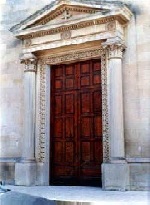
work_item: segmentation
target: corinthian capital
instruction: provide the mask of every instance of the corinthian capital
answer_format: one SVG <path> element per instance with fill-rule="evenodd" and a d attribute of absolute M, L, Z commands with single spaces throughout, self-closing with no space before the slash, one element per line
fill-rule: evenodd
<path fill-rule="evenodd" d="M 124 51 L 126 47 L 124 41 L 119 38 L 110 38 L 112 39 L 108 39 L 106 42 L 102 43 L 103 48 L 107 50 L 108 50 L 108 57 L 109 59 L 116 58 L 122 58 L 123 54 L 123 50 Z"/>
<path fill-rule="evenodd" d="M 27 53 L 23 54 L 23 55 L 20 59 L 21 64 L 25 64 L 25 67 L 24 72 L 36 72 L 36 67 L 37 59 L 35 55 L 31 53 Z"/>

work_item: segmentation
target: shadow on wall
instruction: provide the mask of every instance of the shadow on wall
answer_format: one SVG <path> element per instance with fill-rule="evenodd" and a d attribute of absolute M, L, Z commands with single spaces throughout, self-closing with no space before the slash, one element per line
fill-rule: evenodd
<path fill-rule="evenodd" d="M 14 177 L 15 167 L 15 163 L 3 162 L 1 163 L 0 164 L 0 180 L 2 183 L 2 185 L 9 184 L 14 184 Z"/>

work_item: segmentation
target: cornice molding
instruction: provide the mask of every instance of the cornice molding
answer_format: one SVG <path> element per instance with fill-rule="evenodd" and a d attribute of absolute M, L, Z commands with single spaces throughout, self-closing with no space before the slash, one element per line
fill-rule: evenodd
<path fill-rule="evenodd" d="M 34 31 L 35 30 L 27 32 L 22 32 L 18 34 L 16 34 L 16 37 L 23 40 L 26 39 L 30 39 L 38 37 L 41 37 L 47 35 L 52 35 L 63 32 L 71 30 L 75 30 L 88 27 L 94 25 L 98 25 L 103 24 L 117 20 L 119 21 L 120 20 L 118 16 L 110 16 L 106 17 L 103 17 L 98 19 L 94 19 L 81 22 L 75 24 L 65 25 L 60 25 L 59 27 L 53 28 L 46 30 L 47 29 L 39 30 L 41 29 Z"/>
<path fill-rule="evenodd" d="M 62 1 L 60 2 L 53 2 L 53 4 L 47 6 L 41 10 L 37 12 L 19 24 L 11 28 L 10 31 L 14 32 L 14 35 L 18 38 L 22 39 L 26 39 L 43 36 L 45 35 L 49 35 L 64 31 L 78 29 L 86 27 L 92 25 L 97 25 L 108 22 L 112 19 L 118 20 L 121 24 L 125 24 L 126 22 L 130 20 L 132 14 L 130 10 L 124 4 L 112 2 L 101 2 L 93 4 L 89 3 L 89 0 L 86 4 L 86 1 L 82 2 L 78 1 L 77 2 L 73 1 Z M 75 17 L 76 18 L 72 18 L 72 15 L 63 19 L 57 19 L 57 16 L 61 15 L 66 11 L 71 11 Z M 56 17 L 56 22 L 51 24 L 47 25 L 47 22 L 52 22 L 50 21 L 55 19 Z M 87 13 L 90 15 L 86 16 L 82 15 L 81 14 L 85 14 L 83 13 Z M 79 17 L 80 15 L 82 16 L 78 18 L 78 14 L 80 14 Z"/>

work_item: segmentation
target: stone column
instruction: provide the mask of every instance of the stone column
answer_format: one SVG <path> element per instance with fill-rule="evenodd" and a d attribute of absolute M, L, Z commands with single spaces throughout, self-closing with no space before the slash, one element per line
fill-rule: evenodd
<path fill-rule="evenodd" d="M 108 65 L 108 81 L 109 105 L 109 115 L 110 135 L 110 160 L 112 163 L 119 162 L 120 164 L 120 159 L 123 163 L 125 158 L 124 137 L 124 127 L 123 106 L 123 102 L 122 81 L 122 61 L 123 51 L 125 47 L 123 43 L 121 42 L 109 42 L 109 41 L 105 44 L 107 44 L 109 67 Z"/>
<path fill-rule="evenodd" d="M 35 98 L 36 86 L 35 82 L 36 72 L 36 57 L 31 53 L 26 53 L 21 59 L 21 64 L 22 62 L 25 66 L 24 73 L 24 131 L 22 151 L 22 159 L 20 163 L 16 163 L 15 170 L 15 184 L 18 185 L 34 185 L 35 183 L 36 177 L 36 173 L 35 152 Z"/>
<path fill-rule="evenodd" d="M 109 125 L 110 147 L 110 163 L 104 164 L 103 165 L 103 183 L 104 189 L 109 190 L 125 190 L 129 188 L 129 168 L 125 160 L 125 153 L 124 130 L 124 126 L 123 105 L 123 101 L 122 78 L 122 62 L 123 52 L 125 48 L 123 41 L 119 39 L 114 38 L 112 39 L 108 39 L 103 45 L 107 52 L 108 56 L 108 88 L 107 86 L 108 92 L 108 99 L 109 121 Z"/>

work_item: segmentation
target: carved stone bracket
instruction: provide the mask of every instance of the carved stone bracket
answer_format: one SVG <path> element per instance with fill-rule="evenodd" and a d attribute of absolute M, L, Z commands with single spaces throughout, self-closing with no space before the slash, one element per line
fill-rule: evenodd
<path fill-rule="evenodd" d="M 27 53 L 23 54 L 23 55 L 20 59 L 21 64 L 25 64 L 24 72 L 36 72 L 36 69 L 37 59 L 35 55 L 31 53 Z"/>
<path fill-rule="evenodd" d="M 123 53 L 126 47 L 124 41 L 117 37 L 116 38 L 112 38 L 107 40 L 106 42 L 102 43 L 103 48 L 107 50 L 108 50 L 108 59 L 115 58 L 121 58 L 123 57 Z"/>

